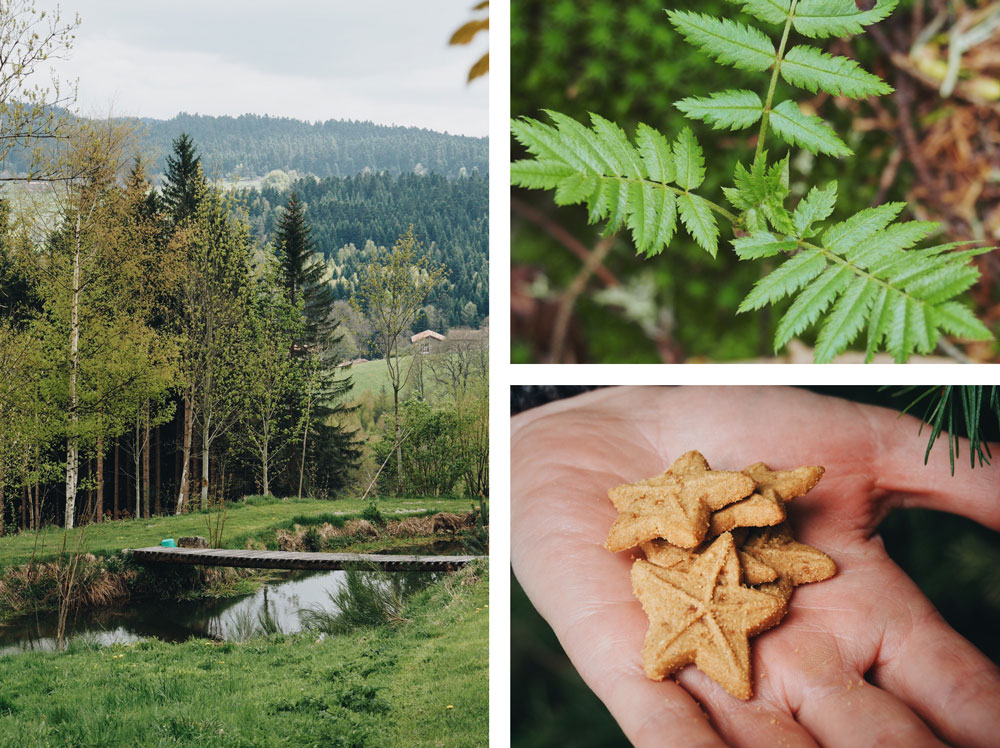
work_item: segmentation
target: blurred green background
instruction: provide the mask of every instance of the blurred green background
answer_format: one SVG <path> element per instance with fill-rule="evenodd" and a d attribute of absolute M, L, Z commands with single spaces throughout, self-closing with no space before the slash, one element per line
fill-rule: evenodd
<path fill-rule="evenodd" d="M 747 73 L 717 64 L 683 40 L 668 23 L 662 0 L 511 0 L 511 114 L 547 120 L 542 110 L 553 109 L 585 121 L 591 111 L 619 123 L 630 135 L 641 121 L 671 136 L 689 125 L 705 147 L 708 170 L 704 196 L 724 202 L 720 187 L 730 184 L 735 163 L 751 161 L 756 131 L 720 132 L 683 117 L 672 102 L 727 88 L 766 91 L 768 75 Z M 667 348 L 680 360 L 734 360 L 773 355 L 773 330 L 788 304 L 738 316 L 735 311 L 754 283 L 773 268 L 766 262 L 740 262 L 732 251 L 723 249 L 715 261 L 686 236 L 678 236 L 662 255 L 647 260 L 637 256 L 629 238 L 621 233 L 604 265 L 622 285 L 620 290 L 607 290 L 595 279 L 576 302 L 570 338 L 576 361 L 630 363 L 669 360 L 662 355 Z M 511 253 L 514 276 L 512 308 L 527 310 L 512 315 L 512 362 L 546 361 L 556 298 L 580 270 L 581 261 L 517 208 L 526 206 L 567 231 L 589 249 L 597 243 L 602 227 L 588 225 L 584 206 L 557 208 L 548 192 L 512 189 Z M 793 152 L 791 175 L 793 199 L 812 186 L 839 180 L 840 198 L 833 219 L 840 220 L 872 204 L 898 136 L 870 126 L 875 120 L 871 104 L 814 96 L 779 81 L 776 95 L 811 102 L 857 154 L 851 159 L 815 158 L 805 151 Z M 868 35 L 852 38 L 849 51 L 868 69 L 892 80 L 886 59 Z M 735 4 L 721 0 L 680 0 L 668 6 L 733 17 L 739 15 Z M 905 161 L 884 200 L 903 199 L 914 173 Z M 912 2 L 904 0 L 895 14 L 903 25 Z M 773 140 L 771 159 L 784 155 L 785 147 Z M 523 149 L 512 139 L 513 159 L 527 157 Z M 814 332 L 801 336 L 807 345 L 814 343 Z M 731 239 L 725 227 L 722 242 Z"/>
<path fill-rule="evenodd" d="M 961 517 L 923 510 L 909 510 L 890 513 L 879 529 L 891 557 L 912 577 L 951 625 L 995 662 L 1000 662 L 1000 544 L 1000 535 Z M 535 610 L 512 575 L 511 593 L 512 747 L 527 748 L 557 745 L 588 747 L 629 745 L 614 720 L 577 674 L 562 651 L 553 632 Z M 854 387 L 806 387 L 811 391 L 902 411 L 913 396 L 897 396 L 900 388 Z M 553 400 L 575 395 L 591 387 L 511 387 L 512 414 Z M 1000 430 L 995 415 L 984 413 L 982 435 L 994 443 L 1000 441 Z M 970 469 L 967 456 L 956 462 L 956 471 Z M 948 450 L 943 434 L 935 449 Z M 1000 450 L 994 449 L 994 459 L 1000 459 Z M 964 437 L 965 429 L 955 429 Z"/>

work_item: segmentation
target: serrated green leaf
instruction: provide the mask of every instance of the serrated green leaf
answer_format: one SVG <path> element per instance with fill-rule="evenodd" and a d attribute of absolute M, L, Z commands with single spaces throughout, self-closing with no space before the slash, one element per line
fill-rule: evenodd
<path fill-rule="evenodd" d="M 817 249 L 803 251 L 788 260 L 755 284 L 754 288 L 741 303 L 738 313 L 760 308 L 768 303 L 772 303 L 794 292 L 822 273 L 827 266 L 827 261 Z"/>
<path fill-rule="evenodd" d="M 636 142 L 650 179 L 654 181 L 666 184 L 674 181 L 675 177 L 674 158 L 670 143 L 667 138 L 654 129 L 640 122 L 636 132 Z"/>
<path fill-rule="evenodd" d="M 719 232 L 716 220 L 709 203 L 699 196 L 690 193 L 677 196 L 677 206 L 682 222 L 692 238 L 714 258 L 717 254 Z"/>
<path fill-rule="evenodd" d="M 815 38 L 824 38 L 833 36 L 844 37 L 862 33 L 863 27 L 880 21 L 889 16 L 898 4 L 898 0 L 881 0 L 869 11 L 859 11 L 855 0 L 799 0 L 793 22 L 795 29 L 804 35 Z"/>
<path fill-rule="evenodd" d="M 598 185 L 596 178 L 578 174 L 573 174 L 560 182 L 555 191 L 554 201 L 560 206 L 579 204 L 585 202 L 594 192 Z"/>
<path fill-rule="evenodd" d="M 855 276 L 836 304 L 824 323 L 818 336 L 814 354 L 816 363 L 828 363 L 845 350 L 856 338 L 865 324 L 868 310 L 880 287 L 861 277 Z"/>
<path fill-rule="evenodd" d="M 929 343 L 923 306 L 910 297 L 899 294 L 892 294 L 889 301 L 890 319 L 886 334 L 886 349 L 897 363 L 904 363 L 912 353 L 919 350 L 926 351 Z"/>
<path fill-rule="evenodd" d="M 889 289 L 881 285 L 877 291 L 874 297 L 870 316 L 866 350 L 866 363 L 871 361 L 875 353 L 885 338 L 891 318 L 889 300 Z"/>
<path fill-rule="evenodd" d="M 881 95 L 891 93 L 893 89 L 878 77 L 860 68 L 856 62 L 844 57 L 832 56 L 814 47 L 806 45 L 799 45 L 789 50 L 782 62 L 780 72 L 783 78 L 791 84 L 816 93 L 818 89 L 834 95 L 842 95 L 854 98 L 863 98 L 873 95 Z"/>
<path fill-rule="evenodd" d="M 794 251 L 799 244 L 794 240 L 783 240 L 779 239 L 769 232 L 753 233 L 751 236 L 736 238 L 732 243 L 735 251 L 740 258 L 746 260 L 770 257 L 780 253 Z"/>
<path fill-rule="evenodd" d="M 594 132 L 581 123 L 570 117 L 561 113 L 550 110 L 545 110 L 546 114 L 556 123 L 556 128 L 553 128 L 554 138 L 558 138 L 565 146 L 573 149 L 574 157 L 585 166 L 581 170 L 589 173 L 610 175 L 619 175 L 621 170 L 620 166 L 607 158 L 604 152 L 606 149 L 599 146 Z"/>
<path fill-rule="evenodd" d="M 603 179 L 591 199 L 589 214 L 590 223 L 596 223 L 607 218 L 620 203 L 620 194 L 625 191 L 623 183 L 615 179 Z"/>
<path fill-rule="evenodd" d="M 628 185 L 629 213 L 626 224 L 631 231 L 637 250 L 644 253 L 648 252 L 657 232 L 659 213 L 662 202 L 657 199 L 655 194 L 658 190 L 651 184 L 647 182 L 633 182 Z"/>
<path fill-rule="evenodd" d="M 511 163 L 511 179 L 513 185 L 530 189 L 555 189 L 559 182 L 575 173 L 572 167 L 560 162 L 529 160 L 519 160 Z"/>
<path fill-rule="evenodd" d="M 705 174 L 704 157 L 702 149 L 689 128 L 684 128 L 679 134 L 673 145 L 676 172 L 675 181 L 683 190 L 693 190 L 700 186 L 704 180 Z"/>
<path fill-rule="evenodd" d="M 728 19 L 719 19 L 693 12 L 667 10 L 668 15 L 672 23 L 688 42 L 700 48 L 718 62 L 749 71 L 762 71 L 768 69 L 776 60 L 776 51 L 772 42 L 764 33 L 757 29 Z"/>
<path fill-rule="evenodd" d="M 578 171 L 591 168 L 587 161 L 581 158 L 578 152 L 579 147 L 572 145 L 554 128 L 527 117 L 512 121 L 511 126 L 512 133 L 519 142 L 531 153 L 540 159 L 565 163 Z"/>
<path fill-rule="evenodd" d="M 837 254 L 844 255 L 855 245 L 884 228 L 894 219 L 905 206 L 905 203 L 887 203 L 878 207 L 864 210 L 846 220 L 836 224 L 825 232 L 823 238 L 824 245 Z"/>
<path fill-rule="evenodd" d="M 657 233 L 646 253 L 647 257 L 657 254 L 670 243 L 675 233 L 677 222 L 677 213 L 675 195 L 667 190 L 659 190 L 661 203 L 659 220 L 657 226 Z"/>
<path fill-rule="evenodd" d="M 930 304 L 937 304 L 957 296 L 972 287 L 979 278 L 979 272 L 974 266 L 967 264 L 961 264 L 948 260 L 932 270 L 910 281 L 900 281 L 899 284 L 908 292 L 920 298 Z"/>
<path fill-rule="evenodd" d="M 743 6 L 743 10 L 759 20 L 776 25 L 783 25 L 786 21 L 790 10 L 791 0 L 729 0 Z"/>
<path fill-rule="evenodd" d="M 630 144 L 624 131 L 617 125 L 598 115 L 591 113 L 591 119 L 598 147 L 603 146 L 606 158 L 617 166 L 617 174 L 631 179 L 643 179 L 647 176 L 645 169 L 633 146 Z"/>
<path fill-rule="evenodd" d="M 796 236 L 803 238 L 808 238 L 816 234 L 811 229 L 813 224 L 826 219 L 832 214 L 836 203 L 837 193 L 837 182 L 831 181 L 825 188 L 813 187 L 806 196 L 797 205 L 792 218 Z"/>
<path fill-rule="evenodd" d="M 591 129 L 562 113 L 547 112 L 555 123 L 554 127 L 525 118 L 512 123 L 514 134 L 539 158 L 512 163 L 512 184 L 536 189 L 555 189 L 554 201 L 561 205 L 584 203 L 590 223 L 607 220 L 606 232 L 616 232 L 626 225 L 639 252 L 650 256 L 659 253 L 676 232 L 678 213 L 676 194 L 679 190 L 667 184 L 677 179 L 687 191 L 699 186 L 704 178 L 704 153 L 689 128 L 682 131 L 673 144 L 653 128 L 641 124 L 636 133 L 637 148 L 617 125 L 598 115 L 591 115 Z M 718 243 L 718 227 L 709 202 L 695 195 L 687 195 L 684 206 L 684 221 L 695 240 L 715 255 Z"/>
<path fill-rule="evenodd" d="M 817 278 L 804 288 L 779 322 L 775 335 L 775 350 L 779 349 L 795 336 L 814 323 L 817 319 L 830 305 L 851 280 L 851 269 L 844 265 L 837 265 L 827 269 Z"/>
<path fill-rule="evenodd" d="M 968 340 L 991 340 L 993 336 L 989 329 L 974 315 L 972 311 L 959 302 L 949 301 L 937 307 L 937 318 L 943 330 L 956 337 Z"/>
<path fill-rule="evenodd" d="M 801 146 L 814 154 L 820 151 L 838 157 L 852 155 L 853 151 L 826 125 L 817 116 L 804 114 L 793 100 L 785 100 L 772 110 L 769 121 L 773 130 L 788 143 Z"/>
<path fill-rule="evenodd" d="M 898 262 L 908 262 L 907 255 L 901 251 L 916 244 L 938 228 L 939 224 L 932 222 L 910 221 L 894 224 L 874 233 L 862 240 L 855 240 L 853 245 L 844 253 L 846 260 L 879 274 L 890 272 L 893 265 Z"/>
<path fill-rule="evenodd" d="M 761 118 L 763 105 L 757 93 L 746 90 L 727 90 L 714 93 L 705 98 L 691 97 L 675 102 L 675 106 L 689 118 L 702 120 L 711 124 L 714 129 L 727 129 L 734 130 L 749 127 Z"/>

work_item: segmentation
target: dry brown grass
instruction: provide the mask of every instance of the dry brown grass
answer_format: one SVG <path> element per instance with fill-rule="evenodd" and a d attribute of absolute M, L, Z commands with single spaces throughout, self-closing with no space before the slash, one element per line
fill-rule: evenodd
<path fill-rule="evenodd" d="M 366 537 L 377 537 L 379 532 L 377 527 L 367 520 L 361 519 L 354 519 L 346 522 L 344 528 L 345 534 Z"/>

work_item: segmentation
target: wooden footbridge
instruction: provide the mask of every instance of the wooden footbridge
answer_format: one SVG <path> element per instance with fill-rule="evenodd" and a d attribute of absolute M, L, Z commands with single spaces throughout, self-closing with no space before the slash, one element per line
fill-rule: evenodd
<path fill-rule="evenodd" d="M 402 555 L 239 550 L 153 546 L 131 550 L 132 559 L 140 563 L 160 563 L 297 570 L 340 570 L 348 568 L 376 568 L 388 571 L 449 571 L 463 566 L 482 556 L 426 556 Z"/>

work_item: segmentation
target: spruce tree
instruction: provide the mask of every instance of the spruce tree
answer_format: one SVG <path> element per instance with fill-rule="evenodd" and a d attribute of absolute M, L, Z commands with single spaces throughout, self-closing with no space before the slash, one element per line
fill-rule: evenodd
<path fill-rule="evenodd" d="M 293 399 L 289 408 L 289 419 L 298 433 L 298 449 L 294 449 L 288 477 L 297 494 L 302 482 L 308 495 L 334 494 L 345 486 L 350 472 L 361 455 L 356 432 L 339 425 L 336 417 L 351 411 L 342 401 L 354 384 L 346 375 L 338 354 L 340 340 L 339 323 L 331 319 L 334 300 L 333 290 L 324 277 L 327 264 L 314 256 L 315 244 L 311 236 L 311 229 L 305 218 L 305 205 L 292 192 L 279 220 L 275 235 L 275 246 L 280 265 L 281 280 L 289 301 L 302 310 L 304 321 L 301 339 L 294 341 L 291 355 L 299 359 L 304 369 L 309 370 L 307 392 Z"/>
<path fill-rule="evenodd" d="M 197 194 L 204 179 L 200 169 L 201 163 L 192 139 L 186 133 L 182 134 L 172 142 L 173 154 L 167 157 L 166 182 L 163 188 L 163 201 L 176 224 L 193 215 L 197 206 Z"/>
<path fill-rule="evenodd" d="M 324 278 L 326 266 L 322 259 L 314 258 L 315 244 L 311 236 L 311 229 L 305 218 L 305 206 L 293 191 L 279 220 L 275 235 L 275 243 L 286 293 L 292 304 L 302 304 L 306 323 L 304 344 L 330 344 L 335 334 L 335 326 L 328 322 L 334 301 L 333 290 Z"/>

